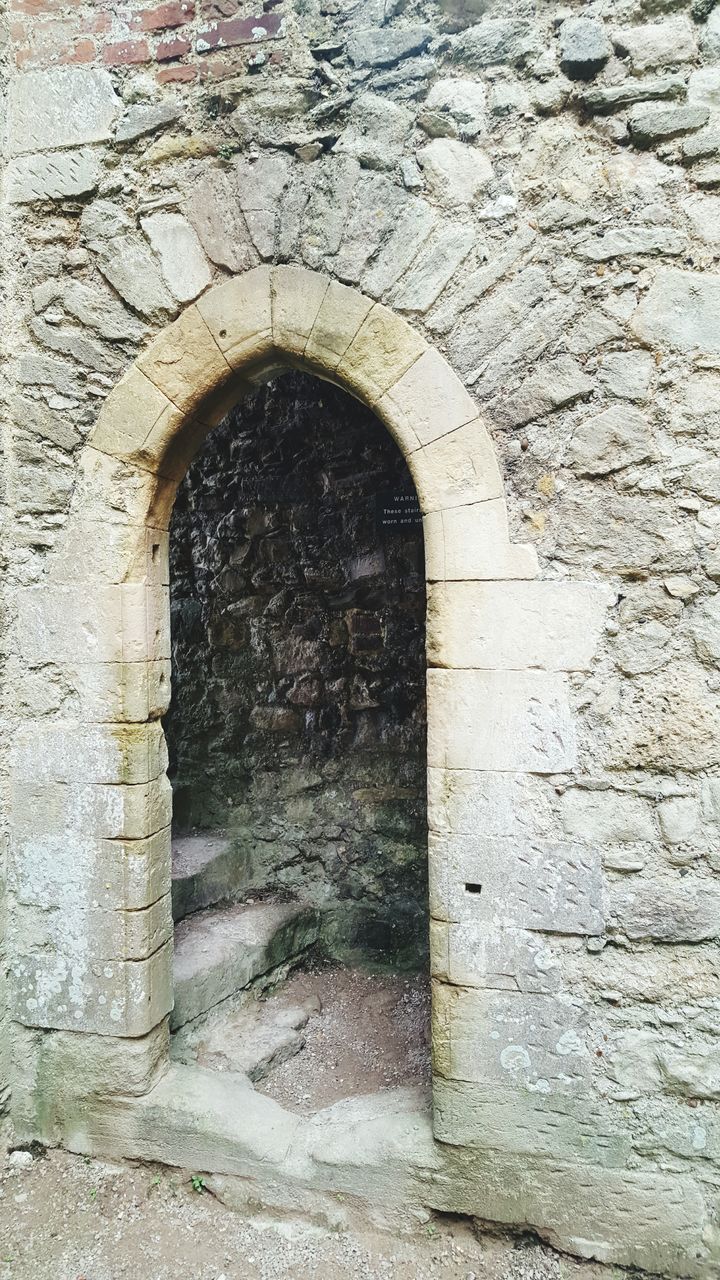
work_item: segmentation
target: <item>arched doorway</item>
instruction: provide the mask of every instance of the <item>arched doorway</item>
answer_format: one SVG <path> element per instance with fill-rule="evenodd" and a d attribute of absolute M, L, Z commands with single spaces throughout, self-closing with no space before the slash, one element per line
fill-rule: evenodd
<path fill-rule="evenodd" d="M 345 1184 L 382 1200 L 408 1197 L 401 1169 L 427 1187 L 446 1156 L 433 1144 L 426 1122 L 397 1103 L 387 1115 L 337 1116 L 336 1140 L 301 1128 L 270 1105 L 248 1110 L 248 1095 L 235 1079 L 210 1084 L 202 1070 L 168 1063 L 168 1016 L 173 1002 L 170 891 L 170 802 L 161 719 L 170 699 L 170 657 L 167 531 L 176 491 L 199 444 L 243 393 L 290 366 L 335 382 L 367 405 L 390 430 L 410 468 L 423 515 L 428 606 L 428 766 L 430 809 L 429 860 L 435 1116 L 442 1142 L 483 1151 L 489 1081 L 508 1059 L 533 1082 L 545 1041 L 507 1058 L 524 1019 L 568 1017 L 550 991 L 525 998 L 524 974 L 534 958 L 533 931 L 547 928 L 522 893 L 513 830 L 517 787 L 507 779 L 571 768 L 576 752 L 564 673 L 588 664 L 606 597 L 601 588 L 529 581 L 538 572 L 533 550 L 510 542 L 498 465 L 477 408 L 441 355 L 387 308 L 318 274 L 293 267 L 258 268 L 207 293 L 159 336 L 109 395 L 83 455 L 71 513 L 43 586 L 20 593 L 20 642 L 29 660 L 65 671 L 73 689 L 60 717 L 25 719 L 14 750 L 15 858 L 33 871 L 16 894 L 14 917 L 13 1013 L 20 1026 L 46 1029 L 29 1099 L 24 1130 L 92 1150 L 139 1156 L 245 1176 L 249 1170 L 332 1184 L 336 1162 L 351 1161 Z M 32 921 L 62 883 L 66 888 L 60 927 L 37 940 Z M 568 866 L 569 902 L 583 897 L 594 868 Z M 391 1156 L 376 1179 L 366 1177 L 377 1136 Z M 493 813 L 492 849 L 478 839 L 478 814 Z M 434 1202 L 462 1208 L 467 1199 L 451 1190 L 431 1192 Z M 535 1093 L 527 1131 L 544 1122 Z"/>

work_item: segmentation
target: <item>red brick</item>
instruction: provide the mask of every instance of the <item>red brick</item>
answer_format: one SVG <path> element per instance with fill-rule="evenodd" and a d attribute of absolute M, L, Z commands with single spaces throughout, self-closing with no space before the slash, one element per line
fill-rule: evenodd
<path fill-rule="evenodd" d="M 183 57 L 191 51 L 191 44 L 189 40 L 182 38 L 174 38 L 159 43 L 156 49 L 155 56 L 156 60 L 160 62 L 169 61 Z"/>
<path fill-rule="evenodd" d="M 188 83 L 193 81 L 197 78 L 198 72 L 197 67 L 186 65 L 180 65 L 182 66 L 168 67 L 158 72 L 156 78 L 159 84 L 176 83 Z"/>
<path fill-rule="evenodd" d="M 233 46 L 262 43 L 267 40 L 281 38 L 284 34 L 284 23 L 281 14 L 269 13 L 245 18 L 238 17 L 212 23 L 197 35 L 196 48 L 197 52 L 206 52 Z"/>
<path fill-rule="evenodd" d="M 132 18 L 132 25 L 146 31 L 156 31 L 178 27 L 193 19 L 195 10 L 194 0 L 170 0 L 170 2 L 162 4 L 155 8 L 136 12 Z"/>
<path fill-rule="evenodd" d="M 96 47 L 93 41 L 86 39 L 78 42 L 72 51 L 59 59 L 65 63 L 89 63 L 94 61 L 96 56 Z"/>
<path fill-rule="evenodd" d="M 200 11 L 203 19 L 209 22 L 229 17 L 233 17 L 237 14 L 239 7 L 238 0 L 201 0 Z"/>
<path fill-rule="evenodd" d="M 135 64 L 149 61 L 151 55 L 146 41 L 125 41 L 105 46 L 103 50 L 103 60 L 107 65 L 118 66 Z"/>

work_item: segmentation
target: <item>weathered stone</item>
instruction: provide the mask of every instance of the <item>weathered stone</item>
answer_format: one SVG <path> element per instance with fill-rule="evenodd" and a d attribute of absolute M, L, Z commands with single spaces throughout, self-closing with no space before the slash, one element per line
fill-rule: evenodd
<path fill-rule="evenodd" d="M 516 392 L 490 403 L 488 411 L 495 424 L 503 429 L 517 427 L 565 405 L 571 404 L 590 395 L 594 388 L 593 380 L 587 376 L 578 362 L 566 355 L 544 363 L 528 378 Z"/>
<path fill-rule="evenodd" d="M 581 257 L 597 262 L 609 261 L 614 258 L 639 254 L 652 254 L 677 255 L 687 252 L 688 242 L 685 235 L 671 227 L 656 226 L 652 227 L 626 227 L 613 229 L 601 235 L 584 238 L 576 246 L 576 251 Z"/>
<path fill-rule="evenodd" d="M 657 835 L 651 805 L 646 799 L 630 794 L 624 794 L 615 790 L 592 790 L 576 787 L 565 792 L 560 801 L 560 812 L 563 829 L 570 835 L 579 838 L 588 843 L 600 845 L 641 841 L 654 841 Z"/>
<path fill-rule="evenodd" d="M 437 223 L 436 215 L 430 206 L 423 200 L 413 200 L 398 221 L 397 226 L 362 279 L 363 289 L 375 297 L 383 297 L 415 261 Z"/>
<path fill-rule="evenodd" d="M 561 64 L 563 71 L 573 79 L 590 79 L 605 65 L 612 53 L 612 49 L 609 38 L 602 22 L 588 17 L 569 17 L 561 24 L 559 33 Z"/>
<path fill-rule="evenodd" d="M 695 797 L 675 797 L 661 802 L 658 806 L 658 817 L 662 834 L 665 842 L 672 845 L 682 844 L 692 839 L 698 833 L 700 822 L 700 807 L 699 802 Z"/>
<path fill-rule="evenodd" d="M 632 140 L 639 147 L 649 147 L 700 128 L 708 122 L 709 111 L 706 107 L 697 105 L 677 106 L 661 106 L 649 104 L 645 106 L 633 107 L 628 116 L 628 125 Z"/>
<path fill-rule="evenodd" d="M 644 461 L 652 455 L 653 449 L 652 439 L 647 419 L 640 411 L 629 406 L 613 406 L 602 413 L 579 424 L 573 435 L 568 448 L 568 464 L 581 475 L 605 475 L 621 469 L 633 463 Z"/>
<path fill-rule="evenodd" d="M 714 595 L 697 602 L 694 606 L 690 614 L 689 626 L 695 649 L 702 661 L 715 665 L 720 663 L 720 596 Z"/>
<path fill-rule="evenodd" d="M 178 302 L 189 302 L 208 286 L 211 280 L 211 274 L 198 237 L 191 225 L 182 215 L 172 212 L 158 212 L 141 220 L 142 228 L 159 258 L 165 282 Z"/>
<path fill-rule="evenodd" d="M 8 98 L 8 147 L 11 155 L 27 152 L 39 152 L 103 141 L 110 137 L 113 124 L 122 107 L 121 101 L 115 93 L 110 75 L 106 70 L 75 66 L 64 66 L 35 71 L 28 71 L 11 79 Z"/>
<path fill-rule="evenodd" d="M 129 108 L 123 116 L 118 125 L 115 134 L 116 143 L 130 142 L 154 132 L 166 125 L 175 122 L 182 114 L 183 108 L 180 102 L 164 101 L 154 105 L 136 105 Z"/>
<path fill-rule="evenodd" d="M 142 315 L 148 317 L 175 315 L 178 306 L 163 279 L 156 259 L 145 239 L 134 229 L 130 220 L 118 206 L 108 201 L 98 200 L 83 214 L 80 225 L 87 244 L 97 255 L 98 266 L 104 276 L 126 302 Z"/>
<path fill-rule="evenodd" d="M 522 65 L 540 53 L 540 44 L 532 23 L 525 19 L 486 18 L 457 37 L 453 47 L 453 58 L 468 66 L 479 69 L 500 64 L 515 66 Z"/>
<path fill-rule="evenodd" d="M 720 154 L 720 129 L 714 127 L 710 124 L 684 140 L 680 147 L 684 163 L 691 165 L 700 160 Z"/>
<path fill-rule="evenodd" d="M 486 92 L 483 85 L 472 80 L 459 78 L 437 80 L 432 86 L 426 100 L 426 109 L 453 124 L 462 138 L 470 140 L 485 132 Z"/>
<path fill-rule="evenodd" d="M 658 271 L 650 289 L 632 316 L 631 327 L 637 338 L 647 346 L 658 348 L 668 347 L 688 353 L 696 351 L 712 356 L 720 354 L 720 281 L 713 275 L 668 269 Z"/>
<path fill-rule="evenodd" d="M 492 164 L 484 153 L 463 143 L 445 138 L 436 138 L 419 151 L 418 157 L 429 191 L 439 202 L 452 206 L 473 204 L 479 193 L 487 187 L 493 176 Z"/>
<path fill-rule="evenodd" d="M 645 877 L 633 879 L 631 888 L 624 884 L 610 888 L 607 895 L 609 928 L 635 941 L 648 939 L 667 943 L 678 942 L 697 943 L 710 938 L 716 938 L 720 930 L 720 888 L 712 882 L 699 884 L 678 876 L 671 881 L 654 883 Z"/>
<path fill-rule="evenodd" d="M 552 671 L 588 669 L 595 655 L 607 607 L 612 602 L 612 594 L 600 585 L 559 582 L 519 582 L 503 584 L 473 583 L 432 584 L 428 596 L 428 657 L 432 666 L 493 669 L 541 668 Z"/>
<path fill-rule="evenodd" d="M 648 353 L 637 351 L 609 352 L 602 356 L 599 373 L 600 381 L 611 395 L 635 401 L 643 401 L 648 398 L 650 383 L 656 366 L 652 356 Z"/>
<path fill-rule="evenodd" d="M 289 179 L 289 160 L 284 156 L 260 156 L 251 163 L 241 158 L 236 163 L 236 176 L 239 201 L 251 238 L 262 259 L 272 258 L 274 248 L 276 211 L 283 191 Z"/>
<path fill-rule="evenodd" d="M 87 195 L 96 190 L 99 182 L 101 170 L 99 156 L 88 147 L 80 150 L 18 157 L 8 163 L 6 175 L 7 198 L 13 203 L 30 203 L 49 199 L 56 200 Z"/>
<path fill-rule="evenodd" d="M 147 335 L 147 327 L 139 321 L 102 285 L 89 286 L 81 281 L 53 280 L 37 287 L 33 292 L 33 307 L 36 312 L 44 312 L 48 307 L 59 303 L 67 313 L 82 324 L 92 329 L 111 342 L 138 342 Z"/>
<path fill-rule="evenodd" d="M 356 98 L 350 120 L 333 149 L 334 153 L 354 157 L 364 168 L 386 170 L 395 167 L 413 126 L 413 117 L 408 109 L 373 93 L 363 93 Z"/>
<path fill-rule="evenodd" d="M 688 84 L 688 103 L 694 108 L 700 110 L 705 109 L 709 112 L 716 112 L 720 107 L 720 67 L 705 67 L 695 71 L 691 74 Z"/>
<path fill-rule="evenodd" d="M 636 103 L 683 97 L 686 91 L 685 80 L 680 76 L 667 76 L 644 79 L 629 78 L 617 84 L 605 86 L 594 86 L 583 91 L 580 96 L 580 101 L 590 112 L 610 112 L 623 109 Z"/>
<path fill-rule="evenodd" d="M 533 671 L 497 672 L 431 669 L 428 673 L 428 763 L 435 768 L 496 769 L 550 773 L 573 767 L 575 746 L 564 681 L 561 677 Z M 482 732 L 478 732 L 478 718 L 480 707 Z"/>
<path fill-rule="evenodd" d="M 697 40 L 693 26 L 685 16 L 677 16 L 658 23 L 647 24 L 613 31 L 613 43 L 621 55 L 627 58 L 635 72 L 675 65 L 694 60 L 697 53 Z"/>
<path fill-rule="evenodd" d="M 228 173 L 221 170 L 212 170 L 193 189 L 184 205 L 184 212 L 195 230 L 206 254 L 210 261 L 233 272 L 247 271 L 257 263 L 257 254 L 252 242 L 240 206 L 237 190 Z"/>
<path fill-rule="evenodd" d="M 476 236 L 474 228 L 467 226 L 458 226 L 446 230 L 437 238 L 433 237 L 421 250 L 414 265 L 405 275 L 392 295 L 392 303 L 399 311 L 425 313 L 434 303 L 468 256 L 475 244 Z"/>
<path fill-rule="evenodd" d="M 402 29 L 384 28 L 370 28 L 354 31 L 347 42 L 347 53 L 352 63 L 359 67 L 389 67 L 409 56 L 423 51 L 433 36 L 432 28 L 425 26 L 419 26 Z"/>

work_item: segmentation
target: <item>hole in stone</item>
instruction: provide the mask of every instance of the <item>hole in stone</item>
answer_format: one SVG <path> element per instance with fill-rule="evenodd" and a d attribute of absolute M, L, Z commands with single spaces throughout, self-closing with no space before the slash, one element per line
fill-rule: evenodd
<path fill-rule="evenodd" d="M 479 895 L 482 891 L 482 886 L 480 883 L 472 882 L 466 882 L 465 887 L 466 892 L 473 894 Z"/>
<path fill-rule="evenodd" d="M 212 434 L 190 468 L 177 496 L 170 537 L 173 697 L 165 723 L 173 788 L 173 907 L 176 923 L 173 1056 L 211 1069 L 242 1072 L 290 1111 L 314 1113 L 344 1098 L 376 1095 L 391 1106 L 394 1089 L 412 1087 L 418 1108 L 427 1109 L 429 988 L 425 774 L 425 599 L 422 527 L 417 498 L 403 457 L 376 416 L 342 391 L 294 371 L 266 385 L 238 405 Z"/>
<path fill-rule="evenodd" d="M 159 544 L 153 544 L 151 551 L 151 558 L 153 562 L 157 561 L 159 554 L 160 548 Z"/>

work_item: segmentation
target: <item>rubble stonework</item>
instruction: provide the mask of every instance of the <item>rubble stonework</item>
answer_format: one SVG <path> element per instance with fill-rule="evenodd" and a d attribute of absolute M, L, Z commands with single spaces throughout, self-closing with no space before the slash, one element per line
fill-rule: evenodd
<path fill-rule="evenodd" d="M 405 454 L 423 506 L 428 587 L 428 761 L 435 1072 L 434 1139 L 393 1116 L 391 1142 L 406 1142 L 398 1188 L 427 1206 L 533 1228 L 566 1250 L 670 1275 L 712 1277 L 720 1264 L 718 1203 L 720 764 L 720 547 L 720 21 L 713 0 L 604 0 L 532 10 L 517 0 L 288 0 L 260 5 L 211 0 L 116 5 L 13 0 L 2 213 L 4 277 L 2 558 L 3 730 L 0 758 L 8 855 L 0 1051 L 18 1133 L 92 1152 L 148 1158 L 262 1180 L 269 1167 L 305 1186 L 356 1190 L 339 1137 L 297 1149 L 265 1117 L 244 1126 L 229 1077 L 208 1100 L 190 1067 L 168 1066 L 166 1037 L 171 991 L 166 751 L 159 722 L 169 700 L 167 529 L 174 491 L 200 441 L 252 381 L 289 363 L 337 382 L 376 412 Z M 484 895 L 464 891 L 485 876 Z"/>

